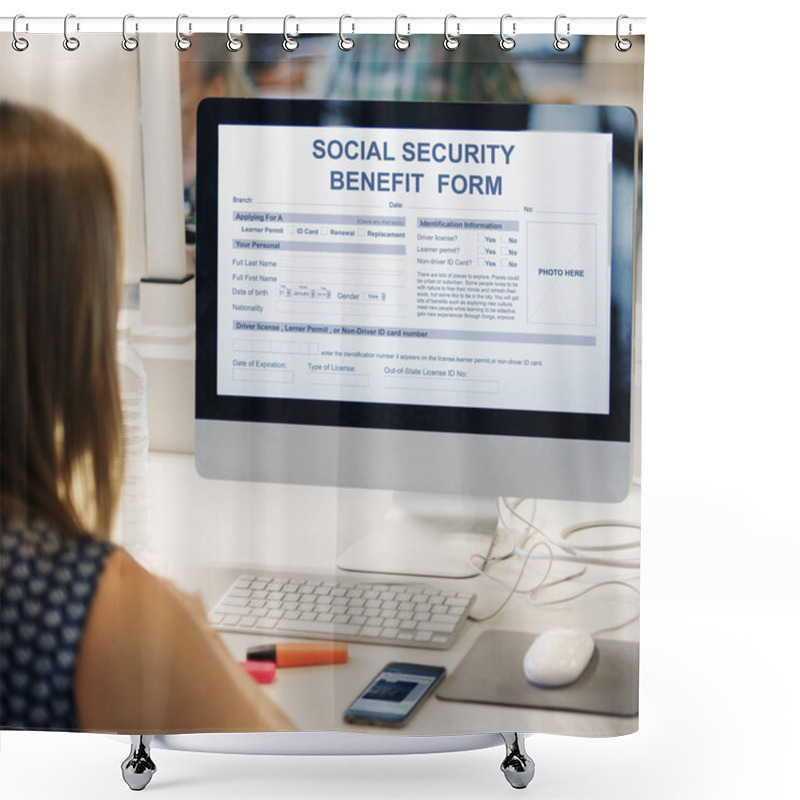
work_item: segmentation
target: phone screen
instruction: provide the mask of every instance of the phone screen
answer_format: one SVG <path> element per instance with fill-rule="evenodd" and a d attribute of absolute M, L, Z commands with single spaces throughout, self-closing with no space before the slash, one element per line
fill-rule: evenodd
<path fill-rule="evenodd" d="M 392 663 L 387 665 L 351 705 L 345 715 L 345 721 L 363 723 L 394 725 L 404 724 L 424 699 L 429 695 L 445 673 L 445 668 L 401 663 Z"/>

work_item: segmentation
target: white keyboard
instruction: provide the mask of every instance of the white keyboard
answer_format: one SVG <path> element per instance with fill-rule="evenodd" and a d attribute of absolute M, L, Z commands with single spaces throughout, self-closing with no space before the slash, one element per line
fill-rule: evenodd
<path fill-rule="evenodd" d="M 416 583 L 377 583 L 339 577 L 292 574 L 251 574 L 240 575 L 210 613 L 210 622 L 219 630 L 295 637 L 442 649 L 450 648 L 466 619 L 475 596 L 469 593 L 440 589 L 432 585 Z"/>

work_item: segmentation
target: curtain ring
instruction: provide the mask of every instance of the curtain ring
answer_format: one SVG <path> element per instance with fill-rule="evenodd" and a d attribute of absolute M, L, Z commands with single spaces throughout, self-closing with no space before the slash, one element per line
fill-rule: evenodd
<path fill-rule="evenodd" d="M 514 39 L 510 36 L 505 36 L 504 28 L 505 20 L 513 18 L 511 14 L 503 14 L 500 20 L 500 38 L 499 45 L 502 50 L 509 51 L 515 47 L 516 43 Z M 514 22 L 512 22 L 512 33 L 516 34 L 516 26 Z"/>
<path fill-rule="evenodd" d="M 68 28 L 69 20 L 75 18 L 76 14 L 67 14 L 64 19 L 64 36 L 63 47 L 68 51 L 73 52 L 79 48 L 80 42 L 77 38 L 69 35 Z M 79 24 L 76 23 L 76 30 L 79 30 Z"/>
<path fill-rule="evenodd" d="M 560 14 L 555 17 L 554 28 L 554 34 L 555 38 L 554 43 L 554 48 L 558 51 L 562 52 L 567 50 L 571 44 L 568 39 L 559 35 L 558 26 L 559 28 L 559 20 L 568 18 L 565 14 Z M 568 36 L 570 33 L 570 23 L 567 21 L 566 31 Z"/>
<path fill-rule="evenodd" d="M 178 50 L 185 51 L 191 47 L 191 40 L 182 35 L 180 28 L 181 20 L 188 18 L 188 14 L 179 14 L 176 19 L 176 38 L 175 45 Z M 188 27 L 191 33 L 191 23 Z"/>
<path fill-rule="evenodd" d="M 622 29 L 620 24 L 623 19 L 629 19 L 627 15 L 621 15 L 617 18 L 616 27 L 616 39 L 615 46 L 618 51 L 622 52 L 626 52 L 631 49 L 632 43 L 630 39 L 622 38 L 620 30 Z M 631 26 L 629 22 L 628 27 L 628 33 L 630 36 L 631 30 Z"/>
<path fill-rule="evenodd" d="M 228 16 L 227 31 L 228 40 L 226 44 L 227 49 L 232 52 L 237 52 L 242 49 L 243 45 L 242 40 L 233 36 L 231 30 L 231 25 L 232 21 L 240 18 L 235 15 Z"/>
<path fill-rule="evenodd" d="M 288 31 L 288 24 L 289 20 L 293 20 L 297 18 L 291 15 L 287 15 L 284 19 L 283 31 L 284 39 L 282 46 L 287 52 L 291 52 L 297 49 L 299 45 L 298 39 L 289 36 Z M 299 32 L 299 25 L 296 31 Z"/>
<path fill-rule="evenodd" d="M 19 19 L 25 19 L 25 15 L 18 14 L 13 18 L 12 29 L 12 47 L 18 52 L 23 52 L 28 48 L 29 42 L 26 38 L 20 37 L 17 32 L 17 24 Z M 27 22 L 26 24 L 26 31 L 27 29 Z"/>
<path fill-rule="evenodd" d="M 353 38 L 345 37 L 343 33 L 343 24 L 345 19 L 352 19 L 351 15 L 345 14 L 340 17 L 339 24 L 339 41 L 338 45 L 341 50 L 346 51 L 352 50 L 355 44 Z M 354 32 L 355 26 L 353 23 L 352 29 Z"/>
<path fill-rule="evenodd" d="M 395 19 L 395 36 L 394 47 L 399 51 L 403 51 L 408 49 L 410 45 L 410 40 L 406 37 L 400 35 L 399 30 L 399 21 L 402 19 L 407 19 L 407 16 L 400 14 Z M 408 31 L 407 35 L 410 35 L 410 24 L 407 24 Z"/>
<path fill-rule="evenodd" d="M 134 15 L 128 14 L 123 17 L 122 28 L 122 40 L 121 45 L 123 49 L 129 52 L 136 50 L 139 44 L 138 38 L 134 37 L 128 36 L 127 31 L 127 23 L 129 19 L 134 19 Z M 135 27 L 138 32 L 138 23 Z"/>
<path fill-rule="evenodd" d="M 457 19 L 456 14 L 449 14 L 445 17 L 444 24 L 444 38 L 443 45 L 447 51 L 453 51 L 457 49 L 460 43 L 458 38 L 460 25 L 457 21 L 456 25 L 456 35 L 454 36 L 450 35 L 448 29 L 448 24 L 451 19 Z"/>

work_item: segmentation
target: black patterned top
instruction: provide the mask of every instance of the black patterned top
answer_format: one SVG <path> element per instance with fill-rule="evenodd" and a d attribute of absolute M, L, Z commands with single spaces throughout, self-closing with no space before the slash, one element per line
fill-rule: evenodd
<path fill-rule="evenodd" d="M 39 730 L 80 730 L 74 695 L 74 666 L 89 608 L 101 573 L 114 546 L 107 542 L 88 537 L 80 539 L 64 536 L 48 524 L 15 516 L 0 516 L 0 727 Z"/>

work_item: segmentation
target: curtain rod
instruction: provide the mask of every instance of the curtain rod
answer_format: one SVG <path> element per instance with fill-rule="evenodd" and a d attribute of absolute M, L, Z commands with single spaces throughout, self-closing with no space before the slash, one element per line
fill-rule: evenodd
<path fill-rule="evenodd" d="M 283 17 L 199 17 L 183 14 L 179 18 L 127 16 L 125 24 L 126 33 L 176 33 L 177 28 L 184 37 L 195 33 L 233 33 L 237 35 L 263 33 L 297 36 L 305 34 L 399 34 L 412 37 L 417 34 L 448 34 L 455 36 L 478 34 L 501 34 L 501 17 L 463 17 L 453 14 L 446 17 L 416 17 L 401 15 L 397 17 L 307 17 L 302 15 Z M 516 17 L 507 14 L 502 16 L 503 34 L 509 36 L 555 33 L 559 36 L 582 35 L 636 36 L 645 33 L 645 17 L 571 17 L 565 14 L 554 17 Z M 42 17 L 18 15 L 0 18 L 0 32 L 10 33 L 16 30 L 17 35 L 57 33 L 123 33 L 123 17 Z"/>

